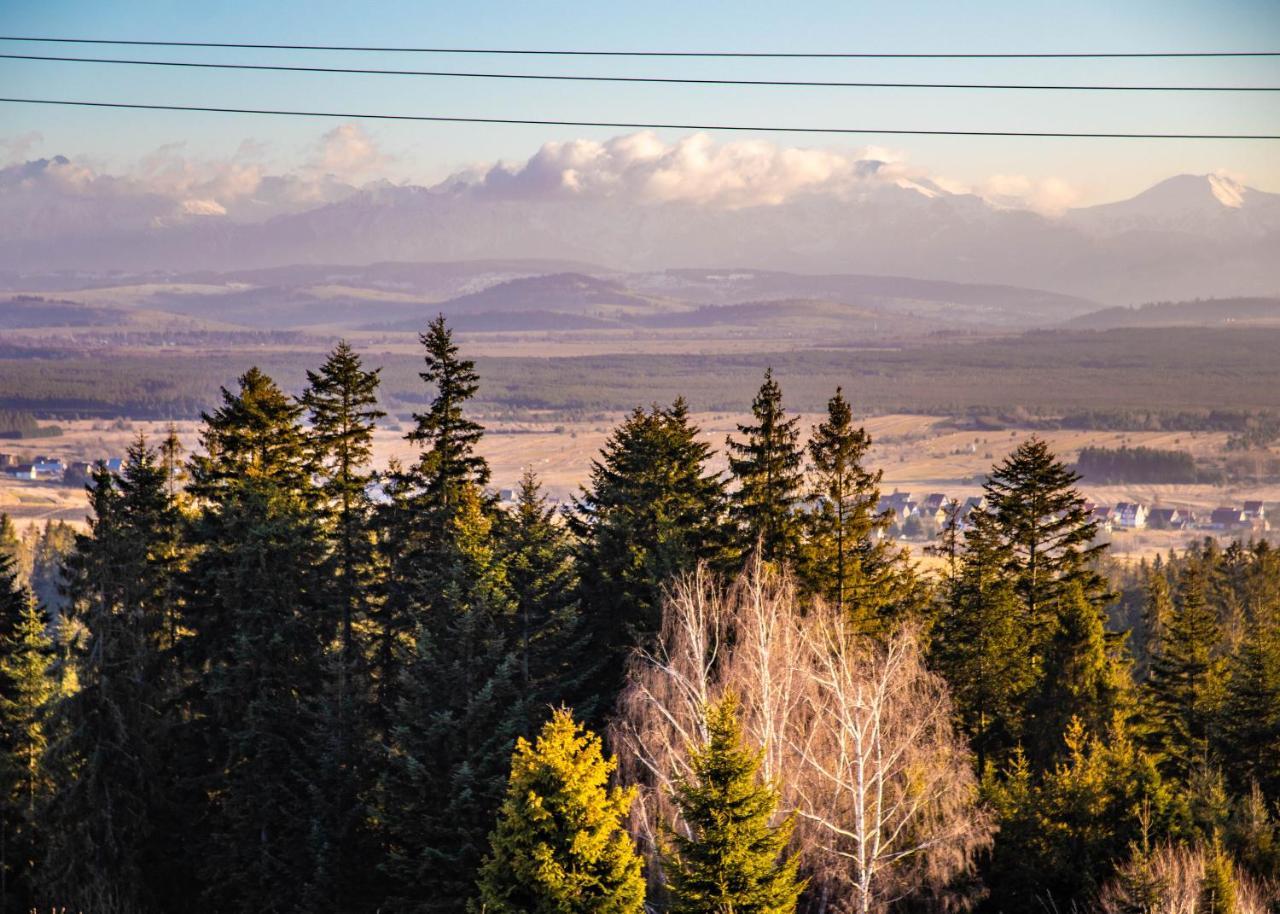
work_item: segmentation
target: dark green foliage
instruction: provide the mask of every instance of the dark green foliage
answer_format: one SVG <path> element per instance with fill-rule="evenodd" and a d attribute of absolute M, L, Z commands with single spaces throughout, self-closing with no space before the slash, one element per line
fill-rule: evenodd
<path fill-rule="evenodd" d="M 1154 654 L 1147 688 L 1149 692 L 1149 711 L 1154 723 L 1152 745 L 1161 755 L 1162 768 L 1169 774 L 1185 778 L 1195 766 L 1207 763 L 1215 720 L 1222 697 L 1223 663 L 1218 653 L 1219 630 L 1213 609 L 1206 602 L 1204 569 L 1193 564 L 1184 571 L 1180 583 L 1177 602 L 1158 651 Z"/>
<path fill-rule="evenodd" d="M 1080 451 L 1075 468 L 1082 478 L 1096 484 L 1146 483 L 1183 484 L 1212 481 L 1208 476 L 1197 468 L 1193 457 L 1189 452 L 1164 450 L 1142 447 L 1122 447 L 1115 449 L 1100 447 L 1085 447 Z"/>
<path fill-rule="evenodd" d="M 739 548 L 742 554 L 758 548 L 764 560 L 793 563 L 799 559 L 802 531 L 798 510 L 802 495 L 803 475 L 803 456 L 799 446 L 799 417 L 786 418 L 781 389 L 768 368 L 764 380 L 752 403 L 753 424 L 737 426 L 742 440 L 727 439 L 730 471 L 738 487 L 732 494 L 731 513 L 739 528 Z"/>
<path fill-rule="evenodd" d="M 1260 605 L 1229 665 L 1223 710 L 1220 752 L 1236 784 L 1242 788 L 1254 781 L 1267 796 L 1280 800 L 1280 613 L 1269 606 Z M 1269 561 L 1274 560 L 1274 554 L 1264 556 Z"/>
<path fill-rule="evenodd" d="M 173 649 L 176 554 L 172 534 L 178 519 L 165 468 L 141 438 L 130 448 L 120 479 L 100 468 L 91 479 L 91 532 L 77 537 L 76 549 L 67 562 L 67 589 L 71 610 L 86 628 L 86 641 L 73 659 L 78 690 L 58 704 L 54 718 L 58 738 L 48 753 L 51 775 L 61 786 L 44 813 L 52 836 L 43 879 L 59 899 L 80 909 L 134 909 L 157 902 L 146 889 L 165 882 L 172 850 L 156 834 L 161 801 L 172 775 L 173 758 L 168 754 L 175 726 Z"/>
<path fill-rule="evenodd" d="M 794 820 L 774 824 L 778 800 L 776 789 L 760 782 L 761 752 L 744 747 L 736 700 L 729 696 L 707 710 L 707 741 L 690 756 L 690 776 L 676 784 L 673 795 L 681 817 L 681 828 L 671 834 L 663 865 L 671 900 L 668 910 L 675 914 L 791 914 L 805 883 L 797 876 L 797 858 L 785 854 Z"/>
<path fill-rule="evenodd" d="M 511 646 L 519 658 L 521 689 L 536 719 L 542 718 L 547 707 L 561 706 L 582 695 L 584 677 L 593 667 L 580 608 L 572 547 L 567 531 L 548 504 L 535 474 L 527 470 L 521 480 L 517 501 L 502 530 L 500 548 L 507 586 L 514 604 Z M 578 707 L 589 711 L 580 701 Z"/>
<path fill-rule="evenodd" d="M 623 657 L 634 645 L 646 643 L 658 630 L 663 589 L 669 579 L 692 570 L 700 561 L 718 562 L 724 555 L 725 538 L 722 532 L 724 492 L 720 478 L 706 469 L 711 450 L 698 437 L 698 429 L 690 423 L 685 403 L 678 399 L 670 409 L 634 410 L 611 435 L 591 469 L 590 480 L 575 503 L 570 525 L 579 542 L 577 560 L 581 583 L 582 605 L 593 657 L 603 667 L 588 685 L 607 705 L 618 687 Z"/>

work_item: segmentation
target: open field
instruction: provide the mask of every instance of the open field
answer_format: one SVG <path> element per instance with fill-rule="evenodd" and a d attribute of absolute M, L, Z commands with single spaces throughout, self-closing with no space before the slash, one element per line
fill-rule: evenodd
<path fill-rule="evenodd" d="M 1121 432 L 1053 430 L 958 431 L 942 416 L 892 414 L 867 418 L 864 424 L 874 439 L 869 464 L 883 469 L 882 491 L 902 490 L 922 495 L 936 490 L 958 498 L 980 493 L 982 475 L 1031 433 L 1043 436 L 1060 456 L 1070 461 L 1085 446 L 1174 448 L 1188 451 L 1200 459 L 1219 455 L 1227 437 L 1225 433 L 1159 432 Z M 494 487 L 513 488 L 527 466 L 537 471 L 552 497 L 565 501 L 587 480 L 591 464 L 623 413 L 612 413 L 597 419 L 574 422 L 490 422 L 481 449 L 492 466 Z M 64 433 L 60 438 L 0 442 L 0 450 L 26 459 L 39 454 L 89 461 L 121 455 L 139 432 L 155 443 L 166 433 L 168 422 L 78 420 L 63 423 Z M 1126 500 L 1200 510 L 1256 499 L 1280 506 L 1280 483 L 1249 485 L 1081 485 L 1085 497 L 1104 505 Z M 79 488 L 49 483 L 4 479 L 0 481 L 0 508 L 22 525 L 51 518 L 81 521 L 88 502 Z M 1145 530 L 1113 534 L 1116 554 L 1135 557 L 1182 546 L 1204 533 Z M 694 414 L 703 436 L 716 452 L 713 468 L 725 470 L 724 441 L 745 415 L 725 412 Z M 416 448 L 403 439 L 409 423 L 401 423 L 400 431 L 381 427 L 375 435 L 375 462 L 382 468 L 392 457 L 404 462 L 412 461 Z M 184 421 L 174 424 L 188 453 L 198 447 L 198 422 Z M 817 413 L 803 413 L 801 425 L 807 433 L 822 417 Z"/>

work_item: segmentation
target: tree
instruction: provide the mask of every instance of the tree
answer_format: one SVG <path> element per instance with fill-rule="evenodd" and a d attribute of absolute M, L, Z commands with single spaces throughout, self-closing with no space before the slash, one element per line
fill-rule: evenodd
<path fill-rule="evenodd" d="M 513 743 L 529 719 L 528 696 L 521 691 L 519 659 L 502 636 L 511 628 L 512 607 L 501 564 L 495 560 L 491 518 L 473 486 L 455 492 L 453 519 L 445 541 L 451 544 L 436 573 L 443 588 L 416 622 L 413 653 L 404 667 L 388 734 L 388 757 L 379 783 L 378 813 L 387 850 L 382 868 L 391 881 L 389 905 L 396 911 L 452 911 L 471 893 L 483 855 L 485 839 L 501 800 L 506 765 Z"/>
<path fill-rule="evenodd" d="M 177 570 L 171 537 L 177 510 L 167 486 L 167 470 L 140 436 L 130 447 L 119 478 L 100 465 L 89 485 L 93 513 L 88 534 L 79 535 L 66 569 L 68 600 L 87 631 L 85 643 L 74 658 L 78 690 L 57 705 L 53 730 L 59 735 L 47 753 L 51 775 L 61 785 L 44 812 L 50 836 L 44 879 L 62 901 L 83 909 L 134 909 L 157 901 L 155 888 L 168 882 L 173 836 L 162 830 L 162 797 L 172 777 L 173 759 L 168 752 L 176 725 L 177 683 L 173 674 L 173 578 Z"/>
<path fill-rule="evenodd" d="M 1233 780 L 1240 787 L 1256 782 L 1267 796 L 1280 797 L 1280 613 L 1263 612 L 1250 624 L 1243 642 L 1230 660 L 1221 723 L 1219 750 L 1226 761 Z"/>
<path fill-rule="evenodd" d="M 708 741 L 690 756 L 691 776 L 676 783 L 674 799 L 680 813 L 680 826 L 673 831 L 663 865 L 672 899 L 669 909 L 674 914 L 787 914 L 794 911 L 803 885 L 797 874 L 798 858 L 784 855 L 794 824 L 793 818 L 772 824 L 779 799 L 776 790 L 758 780 L 762 752 L 744 747 L 736 699 L 730 693 L 707 711 Z"/>
<path fill-rule="evenodd" d="M 587 652 L 571 544 L 566 530 L 555 518 L 554 508 L 549 507 L 535 473 L 526 470 L 521 479 L 516 505 L 502 532 L 501 558 L 514 607 L 513 645 L 519 651 L 521 688 L 533 710 L 558 705 L 581 694 L 583 681 L 594 666 Z"/>
<path fill-rule="evenodd" d="M 45 631 L 45 619 L 25 589 L 16 583 L 7 561 L 0 571 L 0 596 L 7 613 L 20 604 L 21 610 L 14 628 L 0 643 L 0 912 L 25 912 L 36 908 L 36 870 L 43 851 L 43 829 L 38 813 L 42 802 L 52 786 L 43 763 L 48 736 L 43 718 L 46 707 L 56 694 L 51 674 L 52 645 Z"/>
<path fill-rule="evenodd" d="M 905 627 L 880 643 L 851 632 L 846 621 L 822 602 L 806 607 L 797 599 L 791 579 L 757 558 L 726 593 L 705 571 L 679 580 L 664 608 L 663 629 L 653 648 L 635 654 L 611 736 L 627 778 L 643 787 L 635 818 L 642 846 L 652 856 L 664 823 L 674 822 L 673 784 L 692 775 L 689 748 L 707 742 L 705 709 L 730 690 L 739 696 L 744 737 L 749 747 L 761 749 L 763 775 L 780 789 L 780 813 L 797 815 L 795 846 L 815 902 L 842 909 L 880 912 L 900 899 L 933 893 L 951 899 L 955 880 L 971 871 L 975 854 L 989 843 L 990 823 L 979 805 L 970 754 L 953 729 L 951 706 L 944 682 L 925 668 L 917 632 Z"/>
<path fill-rule="evenodd" d="M 1179 583 L 1179 598 L 1165 636 L 1153 660 L 1148 682 L 1149 708 L 1153 724 L 1152 747 L 1161 753 L 1163 770 L 1184 779 L 1196 765 L 1206 763 L 1214 734 L 1213 727 L 1222 698 L 1224 663 L 1217 653 L 1220 634 L 1215 614 L 1205 598 L 1205 571 L 1199 563 L 1192 563 L 1184 570 Z"/>
<path fill-rule="evenodd" d="M 599 738 L 577 725 L 566 708 L 555 711 L 533 744 L 522 738 L 517 742 L 506 793 L 479 880 L 479 903 L 472 909 L 490 914 L 639 914 L 644 908 L 644 885 L 640 859 L 623 825 L 635 793 L 607 785 L 616 763 L 604 757 Z"/>
<path fill-rule="evenodd" d="M 1205 871 L 1201 881 L 1201 909 L 1206 914 L 1237 914 L 1237 887 L 1233 860 L 1223 850 L 1219 841 L 1215 839 L 1205 855 Z"/>
<path fill-rule="evenodd" d="M 876 514 L 881 473 L 867 471 L 862 464 L 872 441 L 864 429 L 853 427 L 850 407 L 839 388 L 828 404 L 828 418 L 816 428 L 808 446 L 812 470 L 811 510 L 807 516 L 807 538 L 802 565 L 806 585 L 842 612 L 857 613 L 859 627 L 870 630 L 883 622 L 882 617 L 890 608 L 907 600 L 913 581 L 902 552 L 880 537 L 891 523 L 887 516 Z"/>
<path fill-rule="evenodd" d="M 325 647 L 335 639 L 335 617 L 325 598 L 326 542 L 318 526 L 320 494 L 315 485 L 316 469 L 300 420 L 303 410 L 260 371 L 252 369 L 241 377 L 238 392 L 223 391 L 221 407 L 204 417 L 203 452 L 192 460 L 190 490 L 200 508 L 192 533 L 196 550 L 183 617 L 194 633 L 184 655 L 198 681 L 187 731 L 187 752 L 202 761 L 186 772 L 190 788 L 209 797 L 211 805 L 205 835 L 189 849 L 204 879 L 208 902 L 223 910 L 287 909 L 301 901 L 296 887 L 306 885 L 314 870 L 309 836 L 313 813 L 310 785 L 316 781 L 318 761 L 308 738 L 315 732 L 313 697 L 323 692 Z"/>
<path fill-rule="evenodd" d="M 1090 561 L 1106 548 L 1102 545 L 1092 545 L 1097 533 L 1097 523 L 1091 520 L 1083 498 L 1074 487 L 1079 478 L 1052 454 L 1044 440 L 1031 436 L 994 469 L 984 487 L 990 513 L 1008 550 L 1008 569 L 1031 622 L 1046 633 L 1052 628 L 1052 609 L 1059 594 L 1071 579 L 1079 581 L 1089 602 L 1102 603 L 1107 589 L 1100 575 L 1090 567 Z"/>
<path fill-rule="evenodd" d="M 743 440 L 727 439 L 730 472 L 739 485 L 731 500 L 731 513 L 738 525 L 742 553 L 759 547 L 766 560 L 793 563 L 799 558 L 801 539 L 800 519 L 797 513 L 803 480 L 803 456 L 798 444 L 798 417 L 786 418 L 781 389 L 767 368 L 763 383 L 752 402 L 753 424 L 738 424 L 738 430 Z"/>
<path fill-rule="evenodd" d="M 723 557 L 723 485 L 718 475 L 706 471 L 711 449 L 698 438 L 698 429 L 690 423 L 685 403 L 679 399 L 668 409 L 635 410 L 612 432 L 599 458 L 592 463 L 589 483 L 575 502 L 569 525 L 578 538 L 577 565 L 580 578 L 582 610 L 597 668 L 584 685 L 600 709 L 612 702 L 619 686 L 620 670 L 627 653 L 636 645 L 648 645 L 659 629 L 664 588 L 669 580 L 692 569 L 701 561 L 719 562 Z"/>
<path fill-rule="evenodd" d="M 931 637 L 931 662 L 950 684 L 958 720 L 976 754 L 978 775 L 985 778 L 990 761 L 1002 766 L 1023 737 L 1026 706 L 1032 688 L 1039 678 L 1040 661 L 1033 653 L 1031 631 L 1011 579 L 1005 574 L 1002 549 L 989 517 L 976 512 L 974 526 L 967 532 L 957 571 L 945 591 Z"/>

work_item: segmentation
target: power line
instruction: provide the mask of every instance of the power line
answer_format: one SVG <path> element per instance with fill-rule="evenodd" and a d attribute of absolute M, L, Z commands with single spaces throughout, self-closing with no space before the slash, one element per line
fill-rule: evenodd
<path fill-rule="evenodd" d="M 1022 84 L 835 81 L 656 77 L 443 71 L 256 64 L 35 55 L 0 53 L 0 59 L 33 61 L 86 63 L 229 70 L 427 77 L 446 77 L 509 80 L 563 81 L 729 86 L 860 88 L 913 88 L 936 89 L 1093 91 L 1196 92 L 1278 92 L 1280 86 L 1210 86 Z"/>
<path fill-rule="evenodd" d="M 242 114 L 449 123 L 633 129 L 668 129 L 690 131 L 718 131 L 861 135 L 895 135 L 1057 138 L 1264 140 L 1280 140 L 1280 135 L 1240 134 L 1193 134 L 971 130 L 897 129 L 813 127 L 601 121 L 414 115 L 179 105 L 22 98 L 0 98 L 0 103 L 86 107 L 95 108 Z"/>
<path fill-rule="evenodd" d="M 754 58 L 825 59 L 1004 59 L 1201 58 L 1280 57 L 1280 51 L 1170 51 L 1148 52 L 1017 52 L 1011 53 L 959 52 L 801 52 L 597 50 L 370 46 L 285 44 L 80 38 L 37 36 L 0 36 L 0 41 L 170 47 L 326 51 L 500 55 L 626 57 Z"/>

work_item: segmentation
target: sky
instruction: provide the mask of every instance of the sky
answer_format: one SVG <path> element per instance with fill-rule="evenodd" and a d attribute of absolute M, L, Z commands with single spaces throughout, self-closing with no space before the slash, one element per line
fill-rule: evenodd
<path fill-rule="evenodd" d="M 409 0 L 364 4 L 290 0 L 206 3 L 128 0 L 46 0 L 37 4 L 0 0 L 0 34 L 13 35 L 288 43 L 544 48 L 787 51 L 1119 51 L 1280 49 L 1280 4 L 1274 0 L 1013 2 L 699 2 L 479 2 L 450 4 Z M 544 83 L 442 78 L 229 72 L 0 60 L 2 96 L 491 117 L 891 128 L 1280 133 L 1280 93 L 1045 93 L 962 90 L 738 87 Z M 62 154 L 104 171 L 127 170 L 157 154 L 211 161 L 252 160 L 279 172 L 332 167 L 350 178 L 433 183 L 464 169 L 526 160 L 546 143 L 607 140 L 627 131 L 567 127 L 361 122 L 357 128 L 321 119 L 171 112 L 104 111 L 0 104 L 0 164 Z M 70 46 L 0 41 L 0 52 L 395 68 L 739 78 L 1280 85 L 1280 59 L 1093 61 L 804 61 L 522 57 Z M 1065 206 L 1121 199 L 1173 174 L 1222 172 L 1262 190 L 1280 191 L 1280 143 L 1258 141 L 864 137 L 715 133 L 714 144 L 757 141 L 843 153 L 870 145 L 956 186 L 1041 190 Z M 684 134 L 658 130 L 661 143 L 677 144 Z"/>

